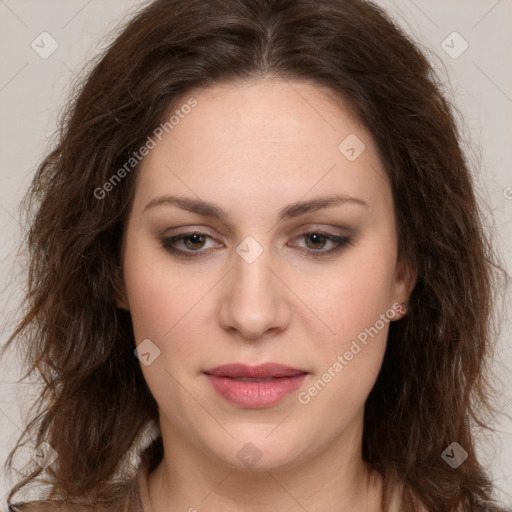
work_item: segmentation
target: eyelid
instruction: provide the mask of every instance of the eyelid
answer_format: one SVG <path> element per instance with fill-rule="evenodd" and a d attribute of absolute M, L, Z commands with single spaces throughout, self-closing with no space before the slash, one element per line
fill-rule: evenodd
<path fill-rule="evenodd" d="M 328 226 L 322 227 L 321 225 L 309 224 L 305 227 L 298 228 L 291 237 L 294 239 L 313 232 L 326 235 L 342 238 L 346 238 L 352 235 L 352 231 L 347 228 Z M 194 234 L 205 235 L 215 240 L 219 240 L 219 236 L 214 234 L 205 227 L 185 227 L 183 228 L 176 228 L 180 230 L 169 234 L 162 235 L 161 239 L 166 239 L 175 238 L 181 236 L 190 236 Z M 242 242 L 243 237 L 235 246 Z M 342 232 L 333 232 L 333 230 L 338 230 Z"/>
<path fill-rule="evenodd" d="M 296 236 L 300 236 L 309 233 L 313 232 L 317 232 L 326 234 L 334 236 L 343 237 L 350 236 L 353 231 L 346 228 L 330 226 L 323 226 L 319 224 L 308 224 L 305 228 L 301 228 Z"/>
<path fill-rule="evenodd" d="M 353 245 L 352 234 L 336 234 L 332 232 L 332 228 L 325 229 L 317 226 L 309 226 L 306 228 L 302 228 L 299 233 L 294 235 L 292 239 L 294 240 L 303 238 L 307 235 L 314 234 L 318 234 L 325 237 L 327 242 L 334 244 L 334 247 L 328 250 L 319 249 L 319 250 L 298 247 L 306 256 L 314 258 L 328 257 L 330 255 L 334 255 L 340 252 L 348 246 Z M 211 252 L 212 248 L 193 250 L 184 250 L 173 247 L 174 244 L 194 235 L 204 236 L 213 240 L 217 238 L 205 229 L 189 229 L 163 238 L 162 245 L 169 253 L 174 254 L 177 258 L 188 259 L 200 258 L 208 256 Z M 293 244 L 292 247 L 297 247 Z"/>

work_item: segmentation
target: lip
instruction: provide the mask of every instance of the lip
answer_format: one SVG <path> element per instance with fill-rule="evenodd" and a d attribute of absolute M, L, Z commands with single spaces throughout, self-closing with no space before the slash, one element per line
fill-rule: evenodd
<path fill-rule="evenodd" d="M 204 372 L 217 393 L 232 404 L 246 408 L 264 408 L 276 404 L 295 390 L 301 385 L 308 374 L 306 371 L 277 363 L 267 363 L 256 366 L 250 366 L 239 363 L 218 366 Z M 244 381 L 235 379 L 258 379 L 250 381 Z"/>
<path fill-rule="evenodd" d="M 269 362 L 255 366 L 251 366 L 241 363 L 224 364 L 206 371 L 204 373 L 218 377 L 243 378 L 254 378 L 287 377 L 292 377 L 304 373 L 308 373 L 304 370 L 295 368 L 281 364 L 272 362 Z"/>

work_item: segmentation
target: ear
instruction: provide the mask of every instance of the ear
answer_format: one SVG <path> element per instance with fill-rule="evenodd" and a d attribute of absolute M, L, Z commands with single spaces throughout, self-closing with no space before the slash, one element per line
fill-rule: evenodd
<path fill-rule="evenodd" d="M 417 280 L 417 270 L 408 258 L 401 258 L 397 263 L 393 284 L 393 304 L 400 304 L 399 309 L 395 308 L 397 315 L 393 320 L 398 320 L 406 315 L 408 302 Z"/>
<path fill-rule="evenodd" d="M 123 309 L 129 311 L 130 309 L 126 292 L 126 288 L 121 267 L 116 267 L 113 273 L 112 284 L 113 282 L 112 296 L 118 308 Z"/>

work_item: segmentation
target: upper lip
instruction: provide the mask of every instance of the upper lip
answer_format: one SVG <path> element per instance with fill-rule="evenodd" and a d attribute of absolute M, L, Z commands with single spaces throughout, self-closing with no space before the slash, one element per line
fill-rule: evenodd
<path fill-rule="evenodd" d="M 204 373 L 218 377 L 243 378 L 259 378 L 282 377 L 289 377 L 307 373 L 306 371 L 277 363 L 270 362 L 255 366 L 250 366 L 240 363 L 227 364 L 221 365 L 206 371 Z"/>

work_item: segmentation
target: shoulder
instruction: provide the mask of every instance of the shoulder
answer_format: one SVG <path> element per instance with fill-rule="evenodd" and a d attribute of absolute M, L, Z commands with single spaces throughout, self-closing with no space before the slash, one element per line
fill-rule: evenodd
<path fill-rule="evenodd" d="M 67 504 L 67 508 L 65 508 L 65 503 L 61 501 L 51 500 L 45 501 L 36 501 L 21 503 L 11 504 L 8 508 L 8 512 L 39 512 L 60 511 L 64 512 L 66 510 L 72 511 L 81 510 L 74 507 L 70 508 L 69 504 Z"/>
<path fill-rule="evenodd" d="M 99 512 L 101 508 L 87 506 L 78 504 L 74 504 L 61 500 L 38 500 L 40 501 L 35 501 L 13 504 L 9 505 L 8 512 L 83 512 Z"/>
<path fill-rule="evenodd" d="M 99 503 L 93 504 L 75 503 L 61 499 L 48 499 L 9 504 L 6 510 L 9 512 L 124 512 L 128 511 L 133 512 L 143 512 L 144 508 L 141 498 L 139 486 L 134 484 L 128 488 L 125 496 L 118 501 L 111 503 Z"/>
<path fill-rule="evenodd" d="M 129 483 L 126 488 L 126 494 L 117 501 L 108 504 L 104 503 L 93 504 L 75 503 L 62 499 L 48 499 L 18 503 L 9 504 L 5 509 L 0 506 L 0 511 L 17 512 L 128 512 L 143 512 L 148 507 L 147 494 L 147 485 L 148 469 L 146 463 L 141 463 L 133 479 Z"/>
<path fill-rule="evenodd" d="M 62 499 L 49 499 L 10 504 L 7 509 L 8 512 L 124 512 L 128 511 L 133 512 L 143 512 L 143 508 L 137 488 L 132 488 L 123 498 L 118 501 L 109 503 L 99 503 L 89 504 L 72 502 Z"/>
<path fill-rule="evenodd" d="M 7 508 L 8 512 L 123 512 L 127 510 L 135 512 L 143 511 L 138 502 L 138 501 L 127 500 L 121 504 L 108 506 L 104 505 L 87 505 L 72 503 L 61 500 L 50 499 L 48 500 L 32 501 L 28 502 L 12 504 Z"/>
<path fill-rule="evenodd" d="M 487 503 L 481 503 L 473 509 L 472 508 L 471 512 L 512 512 L 512 509 L 503 505 L 502 503 L 491 503 L 493 504 Z"/>
<path fill-rule="evenodd" d="M 487 502 L 480 502 L 480 503 L 469 506 L 469 508 L 464 507 L 458 508 L 458 512 L 512 512 L 512 508 L 506 507 L 502 504 L 493 503 Z M 434 509 L 428 509 L 422 505 L 416 504 L 414 509 L 420 512 L 430 512 Z"/>
<path fill-rule="evenodd" d="M 465 508 L 463 512 L 477 512 L 512 512 L 512 509 L 506 507 L 501 504 L 493 503 L 487 503 L 483 502 L 472 506 L 472 508 L 466 509 Z"/>
<path fill-rule="evenodd" d="M 144 509 L 141 502 L 140 497 L 137 492 L 130 492 L 123 499 L 114 503 L 98 503 L 92 504 L 74 503 L 61 499 L 49 499 L 10 504 L 7 509 L 8 512 L 124 512 L 128 511 L 133 512 L 143 512 Z"/>

